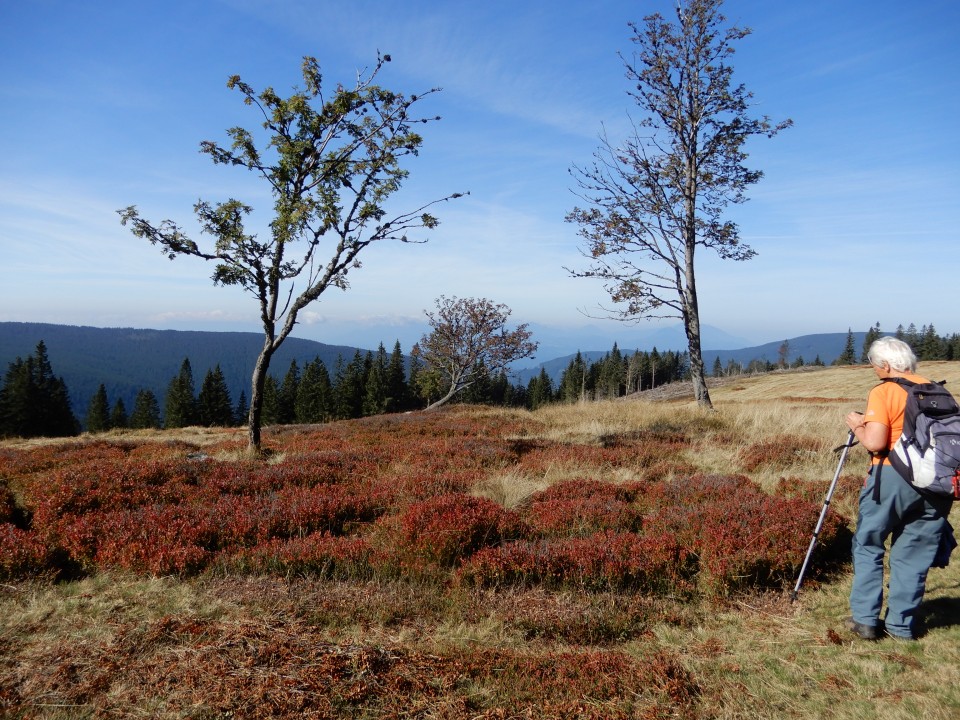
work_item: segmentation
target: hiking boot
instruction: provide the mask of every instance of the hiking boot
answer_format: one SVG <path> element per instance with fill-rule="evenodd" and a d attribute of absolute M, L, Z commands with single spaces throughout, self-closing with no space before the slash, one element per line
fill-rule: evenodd
<path fill-rule="evenodd" d="M 846 618 L 844 621 L 845 628 L 864 640 L 877 640 L 878 636 L 876 626 L 863 624 L 855 621 L 852 616 Z"/>
<path fill-rule="evenodd" d="M 900 635 L 885 631 L 886 637 L 898 642 L 912 642 L 916 640 L 916 639 L 913 635 L 907 636 Z"/>

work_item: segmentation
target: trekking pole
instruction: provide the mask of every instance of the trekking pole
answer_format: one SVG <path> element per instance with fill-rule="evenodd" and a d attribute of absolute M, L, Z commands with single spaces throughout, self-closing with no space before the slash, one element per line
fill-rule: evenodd
<path fill-rule="evenodd" d="M 846 444 L 835 449 L 842 450 L 836 472 L 830 485 L 805 558 L 791 596 L 791 605 L 796 599 L 809 563 L 818 541 L 818 537 L 823 525 L 843 466 L 850 448 L 857 444 L 853 430 L 850 430 Z"/>

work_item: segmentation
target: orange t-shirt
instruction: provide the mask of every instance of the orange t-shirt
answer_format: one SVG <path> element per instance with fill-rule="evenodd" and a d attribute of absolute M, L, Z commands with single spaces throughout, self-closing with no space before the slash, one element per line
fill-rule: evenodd
<path fill-rule="evenodd" d="M 864 422 L 880 422 L 889 429 L 887 449 L 892 449 L 902 432 L 907 394 L 905 389 L 895 381 L 882 382 L 871 390 L 868 396 L 867 407 L 864 417 Z M 914 374 L 907 374 L 904 379 L 917 383 L 928 383 L 927 379 Z M 882 461 L 889 465 L 889 460 L 879 456 L 873 456 L 873 464 L 878 464 Z"/>

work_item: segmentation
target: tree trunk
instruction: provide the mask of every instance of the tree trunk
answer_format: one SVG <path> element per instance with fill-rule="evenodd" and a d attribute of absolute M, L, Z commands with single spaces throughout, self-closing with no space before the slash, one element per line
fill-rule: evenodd
<path fill-rule="evenodd" d="M 458 392 L 466 386 L 457 387 L 457 384 L 452 384 L 451 387 L 445 396 L 432 403 L 425 408 L 426 411 L 430 411 L 439 407 L 447 402 Z"/>
<path fill-rule="evenodd" d="M 248 446 L 247 451 L 250 456 L 256 457 L 261 454 L 261 427 L 264 386 L 274 348 L 271 339 L 267 338 L 263 348 L 256 362 L 251 381 L 251 397 L 248 415 Z"/>
<path fill-rule="evenodd" d="M 691 144 L 687 150 L 686 160 L 685 213 L 683 233 L 684 246 L 684 275 L 681 296 L 684 326 L 687 337 L 691 368 L 691 375 L 696 401 L 701 408 L 713 409 L 705 378 L 701 344 L 701 335 L 694 260 L 697 242 L 697 203 L 699 170 L 697 166 L 697 138 L 695 134 Z M 690 97 L 688 106 L 692 117 L 696 115 L 694 98 Z"/>
<path fill-rule="evenodd" d="M 688 254 L 688 259 L 686 273 L 686 284 L 683 295 L 683 315 L 684 327 L 688 342 L 688 349 L 690 357 L 691 375 L 696 400 L 699 406 L 708 409 L 713 408 L 705 378 L 704 365 L 702 356 L 699 314 L 692 260 Z"/>

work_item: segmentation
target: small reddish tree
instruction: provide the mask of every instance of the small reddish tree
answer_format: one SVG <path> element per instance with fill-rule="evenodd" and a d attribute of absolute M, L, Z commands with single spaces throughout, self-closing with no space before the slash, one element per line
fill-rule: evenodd
<path fill-rule="evenodd" d="M 441 406 L 474 382 L 476 369 L 484 367 L 492 374 L 506 369 L 509 364 L 519 359 L 533 356 L 539 344 L 530 340 L 532 334 L 525 323 L 510 331 L 506 324 L 511 311 L 507 306 L 482 298 L 448 298 L 441 296 L 436 302 L 437 312 L 424 311 L 432 331 L 423 337 L 413 349 L 413 353 L 424 365 L 418 376 L 421 382 L 436 383 L 445 394 L 426 408 L 429 410 Z"/>

